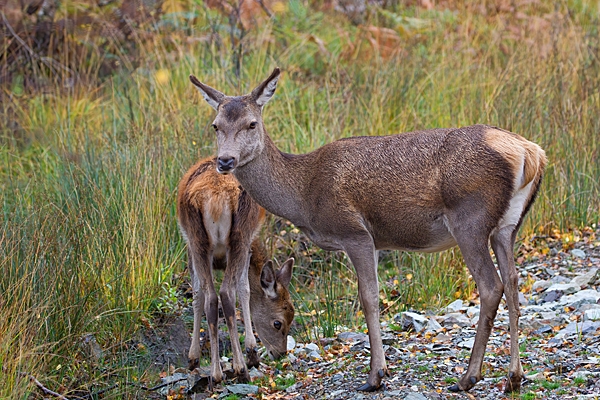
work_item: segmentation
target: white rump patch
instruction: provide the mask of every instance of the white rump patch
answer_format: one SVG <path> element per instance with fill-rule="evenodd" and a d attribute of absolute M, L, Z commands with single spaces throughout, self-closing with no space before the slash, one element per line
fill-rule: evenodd
<path fill-rule="evenodd" d="M 518 190 L 515 195 L 511 198 L 510 202 L 509 207 L 499 224 L 498 228 L 502 228 L 506 226 L 514 225 L 518 224 L 518 223 L 521 218 L 525 205 L 526 201 L 530 198 L 531 190 L 534 181 L 532 181 L 524 187 Z"/>

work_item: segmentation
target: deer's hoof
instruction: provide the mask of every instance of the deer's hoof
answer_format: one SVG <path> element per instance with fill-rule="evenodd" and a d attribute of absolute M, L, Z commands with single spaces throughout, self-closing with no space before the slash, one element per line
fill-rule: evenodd
<path fill-rule="evenodd" d="M 451 386 L 450 386 L 448 390 L 452 392 L 456 392 L 467 391 L 471 389 L 480 379 L 474 376 L 466 377 L 468 376 L 463 376 L 460 380 L 460 381 Z"/>
<path fill-rule="evenodd" d="M 246 368 L 245 368 L 236 374 L 237 376 L 237 381 L 240 383 L 245 383 L 250 382 L 250 377 L 248 372 Z"/>
<path fill-rule="evenodd" d="M 189 359 L 188 362 L 188 368 L 191 372 L 199 366 L 199 359 L 197 358 L 193 359 Z"/>
<path fill-rule="evenodd" d="M 358 388 L 357 387 L 357 391 L 369 392 L 373 392 L 378 390 L 381 386 L 382 385 L 376 386 L 374 386 L 367 382 Z"/>
<path fill-rule="evenodd" d="M 260 358 L 256 347 L 255 347 L 251 349 L 250 348 L 246 350 L 246 357 L 247 359 L 246 364 L 248 368 L 257 367 L 258 369 L 260 362 Z"/>
<path fill-rule="evenodd" d="M 369 378 L 366 383 L 356 389 L 359 391 L 368 392 L 373 392 L 378 390 L 385 386 L 381 383 L 382 378 L 386 375 L 386 371 L 383 369 L 381 369 L 377 371 L 376 375 L 376 379 L 377 383 L 373 384 L 369 382 L 371 375 Z"/>
<path fill-rule="evenodd" d="M 513 372 L 510 372 L 507 378 L 506 384 L 505 387 L 504 392 L 508 394 L 508 393 L 519 392 L 521 387 L 522 376 Z"/>

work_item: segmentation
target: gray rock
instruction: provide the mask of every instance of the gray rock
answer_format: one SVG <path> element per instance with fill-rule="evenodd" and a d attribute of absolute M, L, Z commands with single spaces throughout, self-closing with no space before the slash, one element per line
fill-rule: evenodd
<path fill-rule="evenodd" d="M 287 338 L 287 349 L 288 351 L 293 350 L 296 346 L 296 342 L 294 338 L 290 335 L 288 335 Z"/>
<path fill-rule="evenodd" d="M 519 292 L 518 295 L 520 305 L 524 305 L 528 304 L 528 301 L 525 296 L 522 292 Z"/>
<path fill-rule="evenodd" d="M 480 307 L 476 306 L 478 307 L 468 307 L 466 311 L 466 315 L 470 318 L 472 318 L 479 315 L 480 313 Z"/>
<path fill-rule="evenodd" d="M 564 328 L 557 333 L 556 337 L 559 338 L 575 334 L 579 334 L 586 335 L 591 333 L 595 333 L 597 329 L 600 329 L 600 321 L 585 321 L 581 323 L 574 322 L 569 324 Z"/>
<path fill-rule="evenodd" d="M 545 290 L 551 286 L 552 284 L 552 282 L 543 280 L 541 280 L 533 283 L 532 287 L 532 291 L 535 292 L 541 291 Z"/>
<path fill-rule="evenodd" d="M 471 321 L 467 316 L 461 313 L 450 313 L 452 314 L 447 314 L 444 319 L 442 324 L 446 327 L 452 327 L 453 325 L 457 325 L 460 327 L 464 327 L 471 326 L 472 322 Z"/>
<path fill-rule="evenodd" d="M 368 341 L 368 335 L 363 333 L 358 332 L 342 332 L 337 337 L 339 341 L 346 343 L 352 343 Z"/>
<path fill-rule="evenodd" d="M 586 289 L 572 295 L 562 297 L 559 302 L 559 305 L 567 305 L 574 308 L 578 309 L 581 305 L 586 304 L 593 304 L 597 303 L 600 298 L 600 292 L 592 289 Z"/>
<path fill-rule="evenodd" d="M 264 377 L 264 374 L 254 367 L 252 367 L 249 371 L 249 375 L 251 379 L 251 380 L 260 379 Z"/>
<path fill-rule="evenodd" d="M 312 351 L 308 354 L 308 358 L 312 361 L 317 362 L 322 360 L 322 358 L 319 352 L 317 351 Z"/>
<path fill-rule="evenodd" d="M 296 348 L 294 351 L 294 355 L 297 357 L 301 357 L 305 356 L 308 352 L 306 348 L 299 347 L 301 348 Z"/>
<path fill-rule="evenodd" d="M 546 291 L 547 293 L 555 291 L 557 292 L 561 292 L 565 294 L 571 294 L 575 293 L 580 290 L 581 290 L 581 286 L 578 285 L 570 282 L 568 283 L 557 283 L 550 286 Z"/>
<path fill-rule="evenodd" d="M 404 397 L 404 400 L 429 400 L 423 394 L 419 393 L 411 393 Z"/>
<path fill-rule="evenodd" d="M 401 322 L 403 329 L 407 330 L 412 329 L 416 332 L 422 332 L 429 320 L 424 316 L 416 313 L 410 312 L 402 312 L 401 315 Z"/>
<path fill-rule="evenodd" d="M 443 329 L 442 325 L 437 322 L 434 318 L 429 318 L 429 319 L 426 326 L 426 332 L 435 333 L 436 333 L 442 330 Z"/>
<path fill-rule="evenodd" d="M 342 395 L 346 393 L 348 391 L 341 389 L 343 390 L 337 390 L 332 392 L 327 395 L 327 398 L 337 398 L 337 397 Z"/>
<path fill-rule="evenodd" d="M 586 255 L 584 251 L 579 249 L 574 249 L 570 251 L 571 255 L 578 258 L 582 259 L 586 258 Z"/>
<path fill-rule="evenodd" d="M 587 320 L 593 321 L 600 320 L 600 309 L 589 309 L 584 312 L 584 321 L 589 321 Z"/>
<path fill-rule="evenodd" d="M 465 340 L 459 343 L 458 346 L 462 348 L 472 349 L 475 339 L 474 337 Z"/>
<path fill-rule="evenodd" d="M 310 352 L 315 352 L 319 353 L 320 351 L 319 346 L 313 343 L 309 343 L 304 347 Z"/>
<path fill-rule="evenodd" d="M 461 299 L 457 299 L 448 305 L 445 310 L 446 310 L 446 313 L 451 313 L 460 311 L 463 307 L 463 302 Z"/>
<path fill-rule="evenodd" d="M 584 274 L 578 276 L 572 279 L 571 283 L 576 284 L 583 288 L 587 287 L 591 284 L 595 283 L 595 282 L 598 278 L 598 268 L 592 268 L 591 270 Z"/>
<path fill-rule="evenodd" d="M 240 395 L 257 394 L 259 389 L 258 386 L 247 384 L 231 384 L 233 385 L 228 385 L 224 387 L 232 393 Z"/>

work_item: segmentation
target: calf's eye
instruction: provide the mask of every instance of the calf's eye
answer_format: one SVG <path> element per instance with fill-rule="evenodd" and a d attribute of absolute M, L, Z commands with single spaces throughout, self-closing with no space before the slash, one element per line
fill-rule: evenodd
<path fill-rule="evenodd" d="M 274 321 L 273 325 L 275 329 L 280 330 L 282 326 L 282 323 L 279 321 Z"/>

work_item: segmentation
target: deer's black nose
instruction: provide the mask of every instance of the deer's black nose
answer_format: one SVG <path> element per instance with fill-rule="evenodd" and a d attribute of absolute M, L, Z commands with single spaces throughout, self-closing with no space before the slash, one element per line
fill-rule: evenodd
<path fill-rule="evenodd" d="M 230 171 L 234 168 L 235 162 L 235 158 L 231 157 L 219 157 L 217 161 L 217 166 L 218 172 L 222 173 L 226 173 Z"/>

